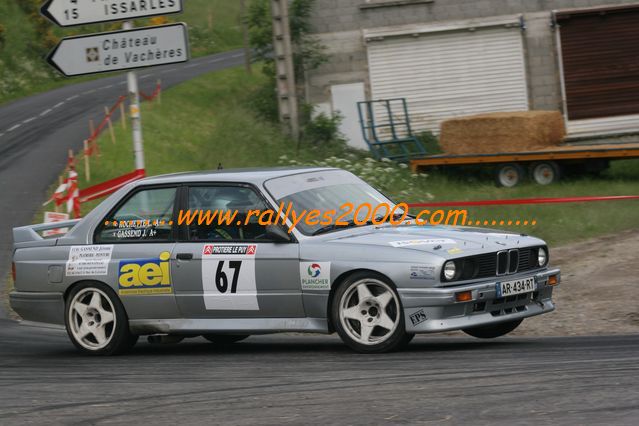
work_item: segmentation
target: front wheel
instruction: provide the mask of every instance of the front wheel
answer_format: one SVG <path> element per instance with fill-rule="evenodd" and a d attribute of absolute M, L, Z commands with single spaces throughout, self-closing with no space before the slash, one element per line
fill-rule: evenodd
<path fill-rule="evenodd" d="M 405 328 L 403 311 L 399 297 L 392 283 L 380 275 L 370 272 L 362 272 L 354 274 L 341 284 L 335 292 L 331 310 L 331 318 L 336 330 L 344 343 L 354 350 L 361 353 L 379 353 L 392 351 L 400 348 L 408 342 Z"/>
<path fill-rule="evenodd" d="M 464 329 L 463 330 L 465 333 L 476 338 L 487 339 L 500 337 L 509 333 L 515 330 L 523 321 L 523 319 L 517 320 L 490 325 Z"/>
<path fill-rule="evenodd" d="M 113 355 L 122 353 L 133 347 L 139 337 L 130 333 L 127 315 L 122 304 L 110 287 L 100 283 L 86 283 L 73 288 L 67 299 L 65 309 L 65 320 L 67 332 L 73 344 L 82 352 L 89 355 Z"/>

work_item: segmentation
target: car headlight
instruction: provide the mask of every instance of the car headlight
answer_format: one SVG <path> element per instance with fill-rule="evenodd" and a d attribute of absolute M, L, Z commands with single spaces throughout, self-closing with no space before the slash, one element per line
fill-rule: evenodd
<path fill-rule="evenodd" d="M 538 264 L 541 268 L 541 266 L 545 266 L 548 260 L 548 257 L 546 249 L 542 247 L 543 248 L 539 248 L 538 253 Z"/>
<path fill-rule="evenodd" d="M 456 266 L 454 261 L 449 261 L 444 264 L 444 278 L 449 281 L 455 278 L 457 270 L 456 271 Z"/>

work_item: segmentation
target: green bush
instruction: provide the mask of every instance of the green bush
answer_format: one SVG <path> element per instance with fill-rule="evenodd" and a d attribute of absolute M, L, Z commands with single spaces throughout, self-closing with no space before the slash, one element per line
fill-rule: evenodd
<path fill-rule="evenodd" d="M 438 137 L 430 131 L 426 131 L 416 135 L 417 139 L 421 141 L 429 155 L 439 154 L 444 152 L 439 144 Z"/>
<path fill-rule="evenodd" d="M 340 144 L 345 144 L 344 136 L 340 132 L 339 127 L 344 117 L 339 113 L 331 115 L 324 113 L 314 114 L 315 110 L 315 106 L 308 104 L 303 104 L 301 108 L 302 140 L 313 145 Z"/>

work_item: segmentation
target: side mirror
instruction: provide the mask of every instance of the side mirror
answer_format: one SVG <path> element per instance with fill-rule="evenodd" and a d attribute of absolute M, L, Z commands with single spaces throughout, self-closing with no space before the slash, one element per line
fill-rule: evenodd
<path fill-rule="evenodd" d="M 268 225 L 266 228 L 266 237 L 276 243 L 288 243 L 292 241 L 291 235 L 284 230 L 280 227 L 275 225 Z"/>

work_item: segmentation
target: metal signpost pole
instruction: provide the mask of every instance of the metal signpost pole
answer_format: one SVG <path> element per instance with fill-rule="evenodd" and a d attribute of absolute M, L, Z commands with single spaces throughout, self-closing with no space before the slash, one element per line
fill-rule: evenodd
<path fill-rule="evenodd" d="M 128 92 L 130 104 L 130 109 L 131 123 L 133 131 L 133 147 L 135 159 L 135 164 L 136 170 L 144 170 L 145 168 L 143 142 L 141 119 L 139 95 L 138 83 L 137 76 L 135 71 L 129 71 L 127 74 Z M 123 29 L 128 30 L 133 28 L 133 24 L 132 21 L 127 21 L 123 23 Z"/>

